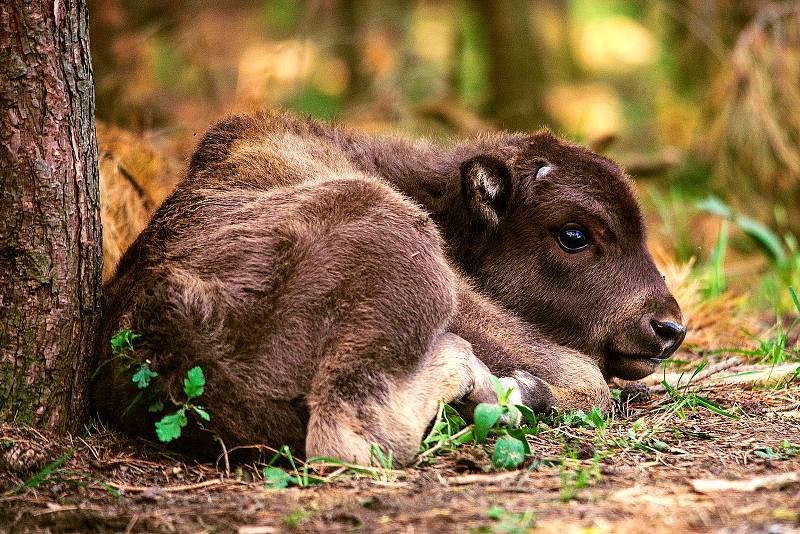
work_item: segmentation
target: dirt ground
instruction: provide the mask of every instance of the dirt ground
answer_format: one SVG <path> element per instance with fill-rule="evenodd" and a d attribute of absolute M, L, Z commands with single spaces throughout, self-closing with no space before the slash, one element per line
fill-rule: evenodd
<path fill-rule="evenodd" d="M 734 419 L 700 408 L 677 413 L 670 395 L 656 392 L 643 404 L 622 404 L 604 430 L 567 425 L 541 426 L 539 433 L 528 437 L 534 455 L 517 471 L 492 470 L 489 445 L 465 445 L 448 454 L 434 455 L 415 468 L 326 475 L 330 482 L 306 488 L 266 489 L 259 465 L 235 466 L 196 464 L 100 427 L 84 436 L 62 441 L 28 429 L 0 424 L 0 532 L 237 532 L 253 534 L 288 531 L 321 532 L 524 532 L 534 529 L 546 532 L 671 532 L 781 533 L 800 532 L 800 386 L 796 381 L 782 387 L 702 382 L 690 390 L 739 417 Z"/>

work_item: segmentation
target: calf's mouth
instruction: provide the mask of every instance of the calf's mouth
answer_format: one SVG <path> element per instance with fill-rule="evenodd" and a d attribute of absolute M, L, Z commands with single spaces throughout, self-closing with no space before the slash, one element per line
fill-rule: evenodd
<path fill-rule="evenodd" d="M 608 375 L 628 380 L 638 380 L 651 374 L 667 359 L 675 353 L 682 343 L 686 334 L 686 327 L 681 323 L 680 319 L 644 317 L 639 323 L 638 328 L 618 343 L 613 343 L 604 351 L 607 371 Z"/>

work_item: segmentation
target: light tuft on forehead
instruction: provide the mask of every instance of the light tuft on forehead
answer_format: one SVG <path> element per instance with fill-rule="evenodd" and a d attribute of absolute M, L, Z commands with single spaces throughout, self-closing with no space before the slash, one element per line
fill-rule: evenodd
<path fill-rule="evenodd" d="M 598 214 L 602 214 L 621 231 L 627 233 L 644 234 L 644 222 L 632 182 L 622 169 L 613 161 L 603 156 L 596 154 L 584 147 L 561 140 L 548 130 L 542 130 L 529 136 L 527 144 L 518 162 L 520 172 L 533 178 L 535 182 L 550 182 L 550 193 L 581 206 L 587 211 Z M 543 174 L 539 174 L 539 170 L 545 167 L 551 168 Z"/>

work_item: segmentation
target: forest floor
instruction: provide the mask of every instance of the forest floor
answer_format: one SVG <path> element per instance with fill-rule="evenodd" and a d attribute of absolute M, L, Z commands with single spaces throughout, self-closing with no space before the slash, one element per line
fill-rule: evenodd
<path fill-rule="evenodd" d="M 268 489 L 258 465 L 236 466 L 197 464 L 101 427 L 82 437 L 61 440 L 24 428 L 0 423 L 0 532 L 237 532 L 253 534 L 295 530 L 305 532 L 525 532 L 533 528 L 546 532 L 800 532 L 800 381 L 792 366 L 763 383 L 740 379 L 749 372 L 736 367 L 665 394 L 653 383 L 649 400 L 623 405 L 600 427 L 576 422 L 539 425 L 538 434 L 527 436 L 533 453 L 518 471 L 493 470 L 489 445 L 463 445 L 448 454 L 430 455 L 416 467 L 399 470 L 371 469 L 358 473 L 343 468 L 327 475 L 322 485 Z M 704 401 L 722 410 L 719 414 L 704 407 Z"/>

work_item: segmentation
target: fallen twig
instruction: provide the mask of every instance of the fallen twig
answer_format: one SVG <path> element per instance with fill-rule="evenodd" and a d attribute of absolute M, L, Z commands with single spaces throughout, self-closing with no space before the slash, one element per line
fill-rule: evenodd
<path fill-rule="evenodd" d="M 274 527 L 269 526 L 255 525 L 244 525 L 239 527 L 237 533 L 240 534 L 271 534 L 280 531 Z"/>
<path fill-rule="evenodd" d="M 222 454 L 217 457 L 217 466 L 221 457 L 224 458 L 225 470 L 226 475 L 229 479 L 231 475 L 229 458 L 227 449 L 224 442 L 220 437 L 220 436 L 215 433 L 212 437 L 219 442 L 222 449 Z"/>
<path fill-rule="evenodd" d="M 85 504 L 75 505 L 60 505 L 56 503 L 47 503 L 45 509 L 32 512 L 32 516 L 36 517 L 48 514 L 72 511 L 80 510 L 83 511 L 103 511 L 103 508 L 98 506 L 86 506 Z"/>
<path fill-rule="evenodd" d="M 105 485 L 109 486 L 121 491 L 130 492 L 145 492 L 150 491 L 171 493 L 196 490 L 211 487 L 220 486 L 228 484 L 239 484 L 238 481 L 215 479 L 192 484 L 173 486 L 131 486 L 109 482 L 104 482 Z"/>
<path fill-rule="evenodd" d="M 784 412 L 793 411 L 799 409 L 800 409 L 800 402 L 796 402 L 796 403 L 791 404 L 772 408 L 770 411 L 775 412 Z"/>
<path fill-rule="evenodd" d="M 800 483 L 800 471 L 791 472 L 752 478 L 744 480 L 708 479 L 697 479 L 691 481 L 692 486 L 695 491 L 701 493 L 715 493 L 721 491 L 734 491 L 751 492 L 763 489 L 778 489 L 793 484 Z"/>
<path fill-rule="evenodd" d="M 489 483 L 495 483 L 509 479 L 517 478 L 520 474 L 518 471 L 510 471 L 508 472 L 481 474 L 470 474 L 451 477 L 446 478 L 447 482 L 452 485 L 463 485 L 488 482 Z"/>

